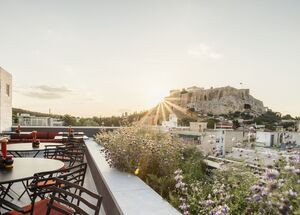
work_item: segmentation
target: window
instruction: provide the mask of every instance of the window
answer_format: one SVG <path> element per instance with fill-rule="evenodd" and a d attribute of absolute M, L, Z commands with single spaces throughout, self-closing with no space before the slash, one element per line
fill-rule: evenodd
<path fill-rule="evenodd" d="M 10 96 L 10 85 L 8 84 L 6 84 L 6 92 L 7 96 Z"/>

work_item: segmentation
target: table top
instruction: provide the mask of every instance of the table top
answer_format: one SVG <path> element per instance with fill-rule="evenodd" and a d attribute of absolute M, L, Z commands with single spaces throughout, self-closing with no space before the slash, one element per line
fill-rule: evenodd
<path fill-rule="evenodd" d="M 32 177 L 36 173 L 47 171 L 51 171 L 58 170 L 64 167 L 64 163 L 61 161 L 52 159 L 38 158 L 14 158 L 14 166 L 13 168 L 8 170 L 4 169 L 0 169 L 0 184 L 2 184 L 14 181 L 20 181 L 28 179 Z"/>
<path fill-rule="evenodd" d="M 37 148 L 32 147 L 32 143 L 22 143 L 8 144 L 7 147 L 7 151 L 13 152 L 14 151 L 20 152 L 31 151 L 44 151 L 46 145 L 51 145 L 55 146 L 58 145 L 62 146 L 64 144 L 60 143 L 44 142 L 39 144 L 41 145 Z"/>
<path fill-rule="evenodd" d="M 74 135 L 84 135 L 84 132 L 73 132 Z M 70 133 L 68 132 L 60 132 L 57 134 L 62 135 L 67 135 Z"/>
<path fill-rule="evenodd" d="M 7 132 L 1 132 L 0 135 L 10 135 L 14 134 L 27 135 L 32 134 L 32 132 L 22 132 L 18 133 L 14 131 L 9 131 Z"/>
<path fill-rule="evenodd" d="M 89 138 L 85 135 L 81 136 L 77 136 L 71 137 L 74 139 L 82 139 L 86 140 Z M 55 138 L 53 139 L 58 140 L 67 139 L 70 137 L 66 136 L 55 136 Z"/>

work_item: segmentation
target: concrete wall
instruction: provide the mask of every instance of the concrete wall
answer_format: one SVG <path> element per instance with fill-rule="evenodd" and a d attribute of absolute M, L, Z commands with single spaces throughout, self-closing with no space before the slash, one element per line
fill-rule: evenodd
<path fill-rule="evenodd" d="M 233 147 L 236 146 L 237 142 L 238 142 L 242 143 L 244 138 L 243 131 L 237 131 L 229 130 L 225 130 L 225 148 L 226 152 L 231 152 Z"/>
<path fill-rule="evenodd" d="M 139 178 L 132 174 L 118 171 L 118 170 L 109 166 L 105 158 L 104 154 L 100 152 L 101 146 L 92 140 L 85 141 L 87 147 L 87 151 L 86 155 L 97 190 L 103 197 L 103 204 L 106 214 L 111 215 L 118 215 L 122 214 L 131 215 L 180 215 L 180 213 L 150 187 Z"/>
<path fill-rule="evenodd" d="M 271 147 L 272 138 L 272 134 L 274 137 L 273 144 L 279 144 L 280 142 L 280 133 L 278 132 L 267 132 L 257 131 L 256 134 L 256 142 L 261 143 L 262 143 L 267 147 Z"/>
<path fill-rule="evenodd" d="M 0 67 L 0 131 L 10 131 L 12 124 L 12 75 Z"/>
<path fill-rule="evenodd" d="M 292 134 L 292 139 L 291 137 L 292 141 L 295 141 L 298 146 L 300 146 L 300 133 L 298 132 L 292 132 L 294 133 L 290 133 Z"/>

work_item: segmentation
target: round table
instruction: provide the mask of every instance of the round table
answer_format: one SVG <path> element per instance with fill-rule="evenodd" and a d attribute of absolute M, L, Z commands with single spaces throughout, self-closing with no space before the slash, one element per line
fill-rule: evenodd
<path fill-rule="evenodd" d="M 8 144 L 7 147 L 7 151 L 11 154 L 19 156 L 17 157 L 21 157 L 23 156 L 19 153 L 26 152 L 36 152 L 33 157 L 35 157 L 40 153 L 38 152 L 43 151 L 45 150 L 45 146 L 63 146 L 63 144 L 61 143 L 43 142 L 44 143 L 40 143 L 39 147 L 37 148 L 32 147 L 32 143 L 24 143 Z"/>
<path fill-rule="evenodd" d="M 64 167 L 64 163 L 61 161 L 52 159 L 38 158 L 14 158 L 14 161 L 13 168 L 8 170 L 4 169 L 0 169 L 0 184 L 10 183 L 19 181 L 23 181 L 32 178 L 35 173 L 58 170 Z"/>

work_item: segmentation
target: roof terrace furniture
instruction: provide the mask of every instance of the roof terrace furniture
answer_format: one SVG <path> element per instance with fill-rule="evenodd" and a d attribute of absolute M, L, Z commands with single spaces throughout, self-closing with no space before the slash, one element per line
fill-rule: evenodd
<path fill-rule="evenodd" d="M 57 137 L 56 135 L 54 139 L 57 140 L 63 140 L 61 141 L 66 140 L 70 139 L 69 138 L 68 136 L 64 136 L 58 135 Z M 81 136 L 77 136 L 71 137 L 74 139 L 81 139 L 85 140 L 90 139 L 85 135 Z"/>
<path fill-rule="evenodd" d="M 37 214 L 76 214 L 95 214 L 99 214 L 102 198 L 101 196 L 88 190 L 82 187 L 83 183 L 78 183 L 75 181 L 69 180 L 70 176 L 75 174 L 79 171 L 86 170 L 86 164 L 70 169 L 68 176 L 66 178 L 66 174 L 57 177 L 53 177 L 47 178 L 50 183 L 45 183 L 46 181 L 44 177 L 40 177 L 44 174 L 36 174 L 33 181 L 32 186 L 32 191 L 33 191 L 31 204 L 21 208 L 13 205 L 8 205 L 8 207 L 12 207 L 16 211 L 12 211 L 7 214 L 19 214 L 18 212 L 24 213 Z M 42 200 L 36 201 L 39 197 Z M 89 212 L 86 212 L 87 207 Z M 68 180 L 61 180 L 66 179 Z"/>
<path fill-rule="evenodd" d="M 39 192 L 38 196 L 42 199 L 46 196 L 44 195 L 48 193 L 46 188 L 55 184 L 56 182 L 56 178 L 59 178 L 64 180 L 70 182 L 83 186 L 84 184 L 85 177 L 87 168 L 87 163 L 83 163 L 81 164 L 63 169 L 53 171 L 49 171 L 37 173 L 34 175 L 34 179 L 28 187 L 28 189 L 32 192 L 36 191 L 33 189 L 41 189 L 45 190 L 43 192 Z"/>
<path fill-rule="evenodd" d="M 85 151 L 85 147 L 84 143 L 80 143 L 72 144 L 74 143 L 70 143 L 63 146 L 53 146 L 51 145 L 47 146 L 46 144 L 46 148 L 44 152 L 44 157 L 50 159 L 54 159 L 62 161 L 68 164 L 66 165 L 68 166 L 72 166 L 76 164 L 77 163 L 83 163 L 84 159 Z"/>
<path fill-rule="evenodd" d="M 59 143 L 53 143 L 47 142 L 43 143 L 40 143 L 39 148 L 33 147 L 31 143 L 26 143 L 8 144 L 7 147 L 8 153 L 9 153 L 15 156 L 16 157 L 23 157 L 24 155 L 24 153 L 29 153 L 33 152 L 34 153 L 33 157 L 36 157 L 41 151 L 45 151 L 46 150 L 46 146 L 63 146 L 63 144 Z"/>
<path fill-rule="evenodd" d="M 53 211 L 62 212 L 60 213 L 68 212 L 71 208 L 75 214 L 90 215 L 92 214 L 97 215 L 99 214 L 102 201 L 102 196 L 101 196 L 86 189 L 79 185 L 58 179 L 56 182 L 56 186 L 49 187 L 51 191 L 52 189 L 52 195 L 50 201 L 48 205 L 47 212 L 46 214 L 48 215 Z M 90 197 L 88 198 L 93 200 L 88 201 L 84 198 L 81 197 L 81 194 L 84 194 Z M 76 204 L 65 200 L 65 198 L 67 198 L 75 200 Z M 83 205 L 86 207 L 88 207 L 90 212 L 88 213 L 83 209 Z M 72 189 L 76 191 L 79 191 L 80 195 L 78 195 L 75 193 L 70 192 Z M 62 187 L 66 187 L 69 189 L 62 189 Z M 63 210 L 60 210 L 62 205 L 63 207 L 64 205 Z M 67 211 L 63 211 L 66 207 Z M 95 213 L 91 213 L 92 210 Z"/>
<path fill-rule="evenodd" d="M 84 134 L 84 132 L 74 132 L 76 131 L 72 132 L 73 135 L 78 136 L 83 136 Z M 58 132 L 58 135 L 66 136 L 69 135 L 69 132 Z"/>
<path fill-rule="evenodd" d="M 10 135 L 10 139 L 9 142 L 12 143 L 28 142 L 32 142 L 33 137 L 32 132 L 26 132 L 16 133 L 12 132 Z M 54 138 L 57 134 L 57 132 L 39 131 L 37 133 L 37 137 L 35 137 L 41 141 L 39 142 L 62 142 L 59 140 L 55 140 Z"/>
<path fill-rule="evenodd" d="M 0 135 L 29 135 L 33 132 L 20 132 L 20 133 L 12 131 L 9 131 L 5 132 L 1 132 Z"/>
<path fill-rule="evenodd" d="M 15 158 L 14 161 L 14 166 L 13 168 L 8 170 L 4 169 L 0 169 L 0 185 L 4 185 L 5 189 L 4 191 L 0 193 L 0 209 L 3 202 L 3 201 L 10 189 L 13 184 L 21 181 L 26 191 L 27 186 L 26 186 L 25 182 L 28 181 L 33 178 L 34 174 L 40 172 L 58 170 L 64 167 L 64 163 L 60 161 L 56 160 L 40 158 Z"/>
<path fill-rule="evenodd" d="M 21 214 L 17 212 L 25 213 L 29 213 L 33 215 L 49 214 L 53 215 L 70 214 L 90 215 L 92 214 L 97 215 L 99 214 L 102 201 L 102 196 L 92 192 L 77 184 L 56 178 L 55 179 L 55 184 L 51 186 L 35 190 L 34 197 L 32 203 L 21 208 L 12 206 L 17 210 L 6 213 L 9 215 Z M 52 194 L 48 198 L 42 199 L 38 201 L 35 201 L 38 196 L 40 192 L 46 192 Z M 81 194 L 85 194 L 85 198 L 81 197 Z M 87 208 L 89 209 L 87 214 L 86 209 Z M 78 191 L 78 195 L 75 191 Z"/>

